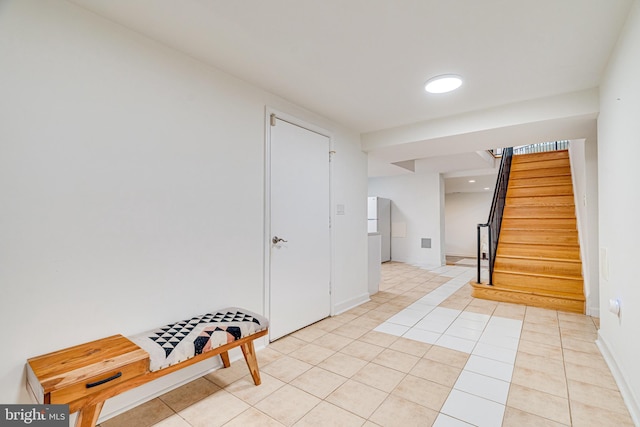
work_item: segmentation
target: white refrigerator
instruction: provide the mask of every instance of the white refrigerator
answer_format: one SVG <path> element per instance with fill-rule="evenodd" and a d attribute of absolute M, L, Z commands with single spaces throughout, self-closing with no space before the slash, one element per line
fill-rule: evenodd
<path fill-rule="evenodd" d="M 381 262 L 391 261 L 391 201 L 388 199 L 377 197 L 368 197 L 368 233 L 379 233 L 381 236 Z"/>

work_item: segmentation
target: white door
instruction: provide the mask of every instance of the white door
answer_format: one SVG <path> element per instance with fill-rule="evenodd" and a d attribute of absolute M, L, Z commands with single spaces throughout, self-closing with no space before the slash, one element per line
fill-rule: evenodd
<path fill-rule="evenodd" d="M 270 240 L 269 295 L 270 339 L 274 340 L 324 318 L 330 314 L 330 188 L 329 161 L 330 141 L 328 137 L 276 118 L 270 127 Z"/>

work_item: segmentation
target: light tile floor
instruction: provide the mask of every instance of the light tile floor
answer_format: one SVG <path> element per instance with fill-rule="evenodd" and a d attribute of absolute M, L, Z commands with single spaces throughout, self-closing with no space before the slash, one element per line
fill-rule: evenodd
<path fill-rule="evenodd" d="M 384 263 L 380 291 L 368 302 L 338 316 L 326 319 L 272 343 L 258 354 L 263 384 L 257 387 L 253 385 L 243 360 L 235 361 L 231 367 L 214 372 L 102 423 L 102 427 L 275 426 L 457 426 L 634 426 L 614 380 L 595 343 L 598 321 L 587 316 L 475 299 L 467 283 L 476 269 L 456 266 L 429 271 L 405 264 Z"/>

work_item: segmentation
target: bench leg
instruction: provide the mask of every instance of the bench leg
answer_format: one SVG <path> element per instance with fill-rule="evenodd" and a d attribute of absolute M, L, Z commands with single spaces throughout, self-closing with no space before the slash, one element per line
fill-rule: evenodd
<path fill-rule="evenodd" d="M 253 378 L 255 385 L 261 385 L 261 380 L 256 355 L 254 347 L 253 340 L 241 345 L 241 348 L 246 362 L 250 372 Z"/>
<path fill-rule="evenodd" d="M 222 360 L 223 366 L 226 368 L 230 367 L 230 361 L 229 356 L 227 351 L 220 353 L 220 356 Z"/>
<path fill-rule="evenodd" d="M 93 405 L 84 407 L 78 411 L 77 416 L 75 427 L 95 427 L 104 403 L 104 401 L 97 403 Z"/>

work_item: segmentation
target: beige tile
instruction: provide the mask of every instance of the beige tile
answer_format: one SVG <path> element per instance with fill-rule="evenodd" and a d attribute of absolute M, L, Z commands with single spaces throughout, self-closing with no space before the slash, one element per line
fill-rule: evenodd
<path fill-rule="evenodd" d="M 456 367 L 463 368 L 469 358 L 469 354 L 463 352 L 457 351 L 434 345 L 427 352 L 424 357 L 425 358 Z"/>
<path fill-rule="evenodd" d="M 565 362 L 566 377 L 568 379 L 582 382 L 595 385 L 613 390 L 618 390 L 618 387 L 612 375 L 608 369 L 594 369 L 590 367 L 569 362 Z"/>
<path fill-rule="evenodd" d="M 392 393 L 392 395 L 408 400 L 436 411 L 439 411 L 451 391 L 451 387 L 446 387 L 437 383 L 410 375 L 407 375 L 395 389 Z"/>
<path fill-rule="evenodd" d="M 344 322 L 334 317 L 330 317 L 320 321 L 315 324 L 316 327 L 323 330 L 327 332 L 330 332 L 339 327 L 344 325 Z"/>
<path fill-rule="evenodd" d="M 262 371 L 261 376 L 261 383 L 258 387 L 254 383 L 252 377 L 248 375 L 233 383 L 224 388 L 227 391 L 251 405 L 254 405 L 261 400 L 286 384 L 284 382 Z"/>
<path fill-rule="evenodd" d="M 453 309 L 462 311 L 468 306 L 469 302 L 467 301 L 456 300 L 452 299 L 449 299 L 439 305 L 440 307 Z"/>
<path fill-rule="evenodd" d="M 357 340 L 342 348 L 340 352 L 366 361 L 370 361 L 373 359 L 385 349 L 382 347 Z"/>
<path fill-rule="evenodd" d="M 594 342 L 597 338 L 597 332 L 589 332 L 573 330 L 565 330 L 567 329 L 561 331 L 561 335 L 563 339 L 566 338 L 572 338 L 586 341 L 590 342 Z"/>
<path fill-rule="evenodd" d="M 511 383 L 523 386 L 564 398 L 567 399 L 567 387 L 565 377 L 563 376 L 554 375 L 544 372 L 521 367 L 515 367 L 513 373 Z"/>
<path fill-rule="evenodd" d="M 420 358 L 415 356 L 391 349 L 386 349 L 373 359 L 373 362 L 402 372 L 407 373 L 414 367 Z"/>
<path fill-rule="evenodd" d="M 284 354 L 269 347 L 256 351 L 256 355 L 258 360 L 259 366 L 264 366 L 278 359 Z"/>
<path fill-rule="evenodd" d="M 285 425 L 290 426 L 300 419 L 320 402 L 320 399 L 290 385 L 286 385 L 258 403 L 255 408 L 263 412 L 281 423 Z"/>
<path fill-rule="evenodd" d="M 191 427 L 191 425 L 178 415 L 175 414 L 153 425 L 153 427 Z"/>
<path fill-rule="evenodd" d="M 350 324 L 334 329 L 332 333 L 348 338 L 357 339 L 371 330 L 373 328 L 367 328 L 355 326 Z"/>
<path fill-rule="evenodd" d="M 594 354 L 577 351 L 569 349 L 563 349 L 564 357 L 565 361 L 568 362 L 591 367 L 597 369 L 608 370 L 608 367 L 601 354 Z"/>
<path fill-rule="evenodd" d="M 633 427 L 634 424 L 628 412 L 623 413 L 619 412 L 610 411 L 599 407 L 587 405 L 583 403 L 575 401 L 571 401 L 571 411 L 573 426 L 578 427 L 606 426 L 627 427 Z"/>
<path fill-rule="evenodd" d="M 524 320 L 522 330 L 525 331 L 529 331 L 536 332 L 549 335 L 553 335 L 559 338 L 560 334 L 560 329 L 556 323 L 535 323 L 530 321 Z"/>
<path fill-rule="evenodd" d="M 515 366 L 543 372 L 560 377 L 565 377 L 564 365 L 561 360 L 552 359 L 523 352 L 518 352 L 516 357 Z"/>
<path fill-rule="evenodd" d="M 312 367 L 312 365 L 297 359 L 287 356 L 285 356 L 260 369 L 265 372 L 282 381 L 287 383 L 308 370 Z"/>
<path fill-rule="evenodd" d="M 354 320 L 359 316 L 348 312 L 346 312 L 333 317 L 331 318 L 334 319 L 342 323 L 343 324 L 349 323 Z"/>
<path fill-rule="evenodd" d="M 396 336 L 376 331 L 370 331 L 359 338 L 359 341 L 361 341 L 383 347 L 388 347 L 395 343 L 399 338 Z"/>
<path fill-rule="evenodd" d="M 569 349 L 571 350 L 600 355 L 600 352 L 595 342 L 590 342 L 567 337 L 562 339 L 562 345 L 564 349 Z"/>
<path fill-rule="evenodd" d="M 551 420 L 528 413 L 512 407 L 507 406 L 504 415 L 502 427 L 560 427 L 565 426 L 565 424 L 561 424 Z"/>
<path fill-rule="evenodd" d="M 292 336 L 299 339 L 307 342 L 311 342 L 318 338 L 327 333 L 328 332 L 320 328 L 307 327 L 293 333 Z"/>
<path fill-rule="evenodd" d="M 561 321 L 567 321 L 586 324 L 593 324 L 593 317 L 581 314 L 574 313 L 568 312 L 558 311 L 558 319 Z"/>
<path fill-rule="evenodd" d="M 405 338 L 399 337 L 390 347 L 395 350 L 418 357 L 423 357 L 426 353 L 432 346 L 429 344 Z"/>
<path fill-rule="evenodd" d="M 362 316 L 361 316 L 350 322 L 349 323 L 349 327 L 353 326 L 355 327 L 359 327 L 367 329 L 367 331 L 371 330 L 377 327 L 381 322 L 381 321 L 369 318 Z"/>
<path fill-rule="evenodd" d="M 353 380 L 349 380 L 327 397 L 326 401 L 358 415 L 364 418 L 368 418 L 386 398 L 389 394 L 372 387 Z"/>
<path fill-rule="evenodd" d="M 393 314 L 388 312 L 381 311 L 375 310 L 371 310 L 366 313 L 361 315 L 360 318 L 365 318 L 373 320 L 378 324 L 383 322 L 390 318 Z"/>
<path fill-rule="evenodd" d="M 289 352 L 289 356 L 313 365 L 316 365 L 330 356 L 336 352 L 321 346 L 310 343 L 303 347 L 290 353 Z"/>
<path fill-rule="evenodd" d="M 290 335 L 279 339 L 269 344 L 268 348 L 274 350 L 278 351 L 284 354 L 287 354 L 300 348 L 307 344 L 307 342 Z"/>
<path fill-rule="evenodd" d="M 174 415 L 174 411 L 161 400 L 156 398 L 140 405 L 122 414 L 101 423 L 101 427 L 131 427 L 129 426 L 149 427 L 161 421 Z"/>
<path fill-rule="evenodd" d="M 588 323 L 584 323 L 567 320 L 562 320 L 562 318 L 559 322 L 560 330 L 571 330 L 584 332 L 589 333 L 598 333 L 594 323 L 587 319 Z"/>
<path fill-rule="evenodd" d="M 526 341 L 530 341 L 536 343 L 543 344 L 551 346 L 561 347 L 560 337 L 543 333 L 536 332 L 528 330 L 523 330 L 521 333 L 520 339 Z"/>
<path fill-rule="evenodd" d="M 345 377 L 318 367 L 314 367 L 309 370 L 298 377 L 290 383 L 291 385 L 301 389 L 321 399 L 325 398 L 334 391 L 348 379 Z"/>
<path fill-rule="evenodd" d="M 373 363 L 369 363 L 359 371 L 351 378 L 354 380 L 366 384 L 388 393 L 392 391 L 400 382 L 405 376 L 405 374 L 396 370 Z"/>
<path fill-rule="evenodd" d="M 277 421 L 260 411 L 252 407 L 248 409 L 228 422 L 224 427 L 245 427 L 249 426 L 272 427 L 281 427 L 285 425 Z"/>
<path fill-rule="evenodd" d="M 526 310 L 526 306 L 519 305 L 515 304 L 505 303 L 499 303 L 494 312 L 493 315 L 501 317 L 509 318 L 519 320 L 523 320 L 525 315 Z"/>
<path fill-rule="evenodd" d="M 314 341 L 313 344 L 335 351 L 338 351 L 353 341 L 353 339 L 338 335 L 330 332 L 322 336 Z"/>
<path fill-rule="evenodd" d="M 366 419 L 360 417 L 337 406 L 327 402 L 321 402 L 294 425 L 297 427 L 322 427 L 329 426 L 352 427 L 358 427 L 362 426 Z"/>
<path fill-rule="evenodd" d="M 338 352 L 331 356 L 317 366 L 345 377 L 349 378 L 365 366 L 367 362 L 361 359 Z"/>
<path fill-rule="evenodd" d="M 229 421 L 249 408 L 249 405 L 224 390 L 219 391 L 179 412 L 179 415 L 194 427 L 209 427 L 220 426 Z"/>
<path fill-rule="evenodd" d="M 346 313 L 352 314 L 356 316 L 360 316 L 365 314 L 371 311 L 371 309 L 366 308 L 361 305 L 357 307 L 355 307 L 347 311 Z"/>
<path fill-rule="evenodd" d="M 233 362 L 229 368 L 221 368 L 209 374 L 205 375 L 205 378 L 221 387 L 224 387 L 236 381 L 249 373 L 245 360 L 238 360 Z"/>
<path fill-rule="evenodd" d="M 474 305 L 471 303 L 465 307 L 464 311 L 470 312 L 472 313 L 483 314 L 491 316 L 495 310 L 495 307 L 491 307 Z"/>
<path fill-rule="evenodd" d="M 452 388 L 459 376 L 462 368 L 452 366 L 424 358 L 419 361 L 409 373 L 414 376 L 429 380 L 450 388 Z"/>
<path fill-rule="evenodd" d="M 437 417 L 438 412 L 397 396 L 391 395 L 379 407 L 369 419 L 378 425 L 388 427 L 418 427 L 431 426 Z"/>
<path fill-rule="evenodd" d="M 210 395 L 219 390 L 221 388 L 205 378 L 199 378 L 160 396 L 159 399 L 161 400 L 174 411 L 177 412 Z"/>
<path fill-rule="evenodd" d="M 554 310 L 530 306 L 527 306 L 526 311 L 526 316 L 533 318 L 544 319 L 549 319 L 557 321 L 558 317 L 558 311 Z"/>
<path fill-rule="evenodd" d="M 615 412 L 626 413 L 627 409 L 625 404 L 619 391 L 573 380 L 568 380 L 569 398 L 571 402 L 577 401 L 589 405 Z"/>
<path fill-rule="evenodd" d="M 562 361 L 564 357 L 563 354 L 562 347 L 558 346 L 552 346 L 544 344 L 534 342 L 530 341 L 520 340 L 518 348 L 518 352 L 522 352 L 543 357 L 557 360 Z"/>
<path fill-rule="evenodd" d="M 564 424 L 570 426 L 570 421 L 569 404 L 568 400 L 546 393 L 535 390 L 512 383 L 510 389 L 507 402 L 507 406 Z"/>

